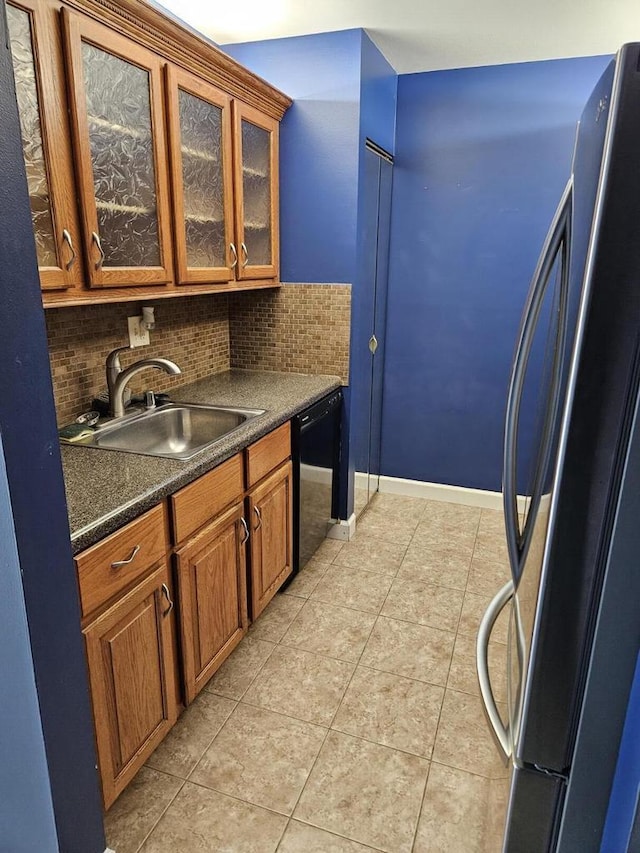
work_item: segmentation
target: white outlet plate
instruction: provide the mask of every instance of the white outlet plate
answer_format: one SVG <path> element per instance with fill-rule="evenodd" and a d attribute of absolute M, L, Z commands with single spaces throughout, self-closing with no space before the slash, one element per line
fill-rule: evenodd
<path fill-rule="evenodd" d="M 150 339 L 149 330 L 142 325 L 142 318 L 139 316 L 134 316 L 132 317 L 128 317 L 128 323 L 129 339 L 131 347 L 138 347 L 145 346 L 150 344 Z"/>

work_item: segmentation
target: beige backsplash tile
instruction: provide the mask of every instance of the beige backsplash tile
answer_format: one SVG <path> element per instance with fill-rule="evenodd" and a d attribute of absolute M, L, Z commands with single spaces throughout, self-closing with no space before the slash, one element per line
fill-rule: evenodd
<path fill-rule="evenodd" d="M 151 333 L 151 345 L 121 356 L 123 367 L 141 358 L 164 356 L 175 361 L 183 372 L 179 378 L 170 377 L 159 371 L 137 377 L 130 384 L 134 394 L 149 387 L 159 392 L 234 367 L 244 369 L 338 375 L 346 382 L 348 377 L 351 286 L 347 285 L 314 284 L 284 284 L 281 289 L 158 300 L 150 299 L 139 303 L 107 304 L 48 309 L 45 313 L 53 384 L 58 424 L 67 423 L 89 407 L 93 397 L 105 388 L 105 358 L 109 351 L 128 342 L 127 317 L 139 314 L 142 303 L 155 305 L 156 327 Z"/>
<path fill-rule="evenodd" d="M 316 374 L 331 374 L 340 376 L 346 385 L 348 380 L 351 292 L 350 284 L 285 283 L 278 291 L 264 291 L 230 294 L 230 320 L 231 366 L 236 368 L 274 370 Z"/>
<path fill-rule="evenodd" d="M 147 302 L 49 309 L 45 312 L 57 417 L 60 424 L 70 421 L 79 413 L 89 408 L 92 398 L 106 387 L 105 359 L 110 349 L 128 344 L 127 317 L 140 314 L 140 306 Z M 183 374 L 176 379 L 158 371 L 136 377 L 130 387 L 134 393 L 149 387 L 156 391 L 168 390 L 177 384 L 183 384 L 229 368 L 230 364 L 228 308 L 228 296 L 219 295 L 152 301 L 147 301 L 155 307 L 156 327 L 151 333 L 151 345 L 122 354 L 121 361 L 125 367 L 138 359 L 159 356 L 170 358 L 180 366 Z"/>

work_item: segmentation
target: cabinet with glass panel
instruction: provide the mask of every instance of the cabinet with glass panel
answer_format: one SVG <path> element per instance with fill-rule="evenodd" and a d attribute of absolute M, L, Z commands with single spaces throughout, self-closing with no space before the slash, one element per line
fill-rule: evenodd
<path fill-rule="evenodd" d="M 54 70 L 61 65 L 61 44 L 55 26 L 57 22 L 51 9 L 38 0 L 22 0 L 7 4 L 7 19 L 22 137 L 24 158 L 41 284 L 44 291 L 66 290 L 82 283 L 81 247 L 74 178 L 67 120 L 64 81 Z"/>
<path fill-rule="evenodd" d="M 216 281 L 245 283 L 252 280 L 278 278 L 278 122 L 236 100 L 191 75 L 168 66 L 169 110 L 178 279 L 179 284 Z"/>
<path fill-rule="evenodd" d="M 237 100 L 233 105 L 234 110 L 235 214 L 236 235 L 240 249 L 238 278 L 244 280 L 277 277 L 279 248 L 278 205 L 278 122 Z"/>
<path fill-rule="evenodd" d="M 277 285 L 278 274 L 278 123 L 290 100 L 142 0 L 67 0 L 9 0 L 9 26 L 33 219 L 45 305 L 74 304 Z M 265 106 L 265 112 L 239 100 L 238 96 Z"/>
<path fill-rule="evenodd" d="M 74 135 L 76 145 L 89 283 L 93 287 L 163 284 L 172 279 L 168 189 L 162 95 L 162 64 L 159 56 L 84 16 L 73 14 L 64 8 L 63 13 Z"/>

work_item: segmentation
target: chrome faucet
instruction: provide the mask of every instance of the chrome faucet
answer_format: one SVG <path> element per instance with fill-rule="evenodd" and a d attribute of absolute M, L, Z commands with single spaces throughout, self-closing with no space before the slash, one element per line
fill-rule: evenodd
<path fill-rule="evenodd" d="M 153 368 L 163 370 L 170 375 L 181 375 L 181 369 L 172 361 L 162 357 L 142 359 L 123 370 L 119 360 L 119 353 L 130 349 L 130 347 L 120 347 L 110 352 L 106 361 L 107 382 L 109 395 L 110 414 L 114 417 L 121 417 L 125 414 L 124 397 L 124 391 L 129 381 L 138 373 L 148 368 Z"/>

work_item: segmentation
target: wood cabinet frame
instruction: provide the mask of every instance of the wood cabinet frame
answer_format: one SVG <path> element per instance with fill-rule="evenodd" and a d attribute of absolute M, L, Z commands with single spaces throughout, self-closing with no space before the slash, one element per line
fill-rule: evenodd
<path fill-rule="evenodd" d="M 275 278 L 279 275 L 279 123 L 259 111 L 238 101 L 233 101 L 234 140 L 234 188 L 236 245 L 238 246 L 239 260 L 235 276 L 240 281 L 255 279 Z M 242 125 L 243 119 L 268 132 L 270 137 L 270 243 L 272 264 L 266 265 L 251 264 L 250 252 L 245 259 L 241 248 L 246 243 L 244 221 L 243 159 L 242 144 Z"/>
<path fill-rule="evenodd" d="M 78 216 L 64 81 L 54 70 L 62 65 L 62 51 L 55 11 L 38 0 L 11 0 L 10 5 L 29 15 L 34 62 L 44 160 L 47 177 L 54 240 L 58 262 L 57 266 L 40 267 L 40 281 L 43 292 L 81 286 L 83 279 L 83 249 Z M 71 247 L 64 237 L 65 230 L 70 235 Z"/>
<path fill-rule="evenodd" d="M 251 521 L 250 547 L 251 561 L 251 619 L 256 619 L 293 571 L 292 493 L 293 478 L 291 461 L 288 461 L 271 473 L 248 494 L 248 514 Z M 267 515 L 266 510 L 270 502 L 278 492 L 284 492 L 284 517 Z M 265 564 L 274 542 L 284 548 L 284 559 L 282 565 L 267 568 Z"/>
<path fill-rule="evenodd" d="M 211 85 L 189 73 L 168 64 L 166 68 L 169 144 L 171 159 L 172 194 L 174 218 L 174 230 L 176 254 L 176 283 L 180 285 L 232 281 L 237 260 L 231 257 L 232 253 L 230 247 L 233 240 L 233 182 L 232 159 L 231 100 L 227 95 Z M 216 267 L 190 267 L 188 263 L 185 227 L 183 164 L 179 107 L 179 89 L 221 109 L 221 145 L 223 192 L 224 240 L 226 266 Z"/>
<path fill-rule="evenodd" d="M 177 666 L 179 654 L 174 606 L 177 602 L 185 700 L 190 703 L 247 633 L 249 600 L 254 620 L 292 572 L 292 464 L 290 458 L 290 426 L 289 421 L 172 495 L 173 537 L 181 540 L 171 550 L 168 533 L 168 503 L 162 502 L 74 558 L 85 612 L 83 623 L 104 805 L 108 809 L 175 723 L 181 699 Z M 131 568 L 138 553 L 141 561 L 121 587 L 117 581 L 100 590 L 96 585 L 122 566 Z M 284 558 L 265 573 L 265 560 L 275 553 Z M 174 554 L 177 600 L 168 560 Z M 222 557 L 214 554 L 217 547 L 223 548 Z M 251 568 L 247 570 L 247 554 L 251 555 Z M 245 507 L 253 523 L 245 521 Z"/>
<path fill-rule="evenodd" d="M 172 589 L 166 557 L 149 576 L 84 629 L 99 762 L 105 808 L 110 806 L 169 731 L 177 719 L 173 619 L 163 591 L 163 584 Z M 137 729 L 150 712 L 149 701 L 137 693 L 128 694 L 116 671 L 119 661 L 112 658 L 112 644 L 119 641 L 126 642 L 125 633 L 129 626 L 144 615 L 152 619 L 152 631 L 147 631 L 144 649 L 137 642 L 135 650 L 147 655 L 147 661 L 153 669 L 157 667 L 157 686 L 161 706 L 156 723 L 143 733 Z M 135 710 L 128 717 L 127 708 Z M 131 684 L 132 691 L 141 685 Z M 123 758 L 122 751 L 131 752 Z"/>
<path fill-rule="evenodd" d="M 45 154 L 48 164 L 54 226 L 59 239 L 60 229 L 68 229 L 78 258 L 68 272 L 62 268 L 69 261 L 63 245 L 60 267 L 40 270 L 45 308 L 158 299 L 189 295 L 279 287 L 277 266 L 264 277 L 259 268 L 252 279 L 252 266 L 223 278 L 209 276 L 207 281 L 183 281 L 171 255 L 175 243 L 170 220 L 169 167 L 166 162 L 167 151 L 160 155 L 155 151 L 156 198 L 162 267 L 138 268 L 112 267 L 99 271 L 94 268 L 97 254 L 90 235 L 96 225 L 95 205 L 87 201 L 87 186 L 93 199 L 92 170 L 87 150 L 83 155 L 77 151 L 77 137 L 88 130 L 77 120 L 79 103 L 84 107 L 84 92 L 78 92 L 70 77 L 83 81 L 80 55 L 74 65 L 68 35 L 62 39 L 69 26 L 59 19 L 76 20 L 83 33 L 96 33 L 95 44 L 136 65 L 133 47 L 141 54 L 154 56 L 161 74 L 155 74 L 152 87 L 156 126 L 162 131 L 154 134 L 155 145 L 167 150 L 165 64 L 219 91 L 277 126 L 292 100 L 247 69 L 206 39 L 144 0 L 11 0 L 12 4 L 30 12 L 36 25 L 38 77 Z M 232 212 L 227 236 L 233 240 L 235 217 Z M 113 50 L 116 41 L 127 49 Z M 77 37 L 75 53 L 80 54 L 80 43 Z M 277 225 L 277 206 L 271 222 Z M 227 257 L 230 269 L 234 258 Z"/>
<path fill-rule="evenodd" d="M 242 524 L 244 508 L 242 500 L 218 517 L 206 528 L 176 552 L 176 562 L 186 702 L 191 702 L 245 635 L 248 626 L 246 576 L 246 541 Z M 202 600 L 199 574 L 212 574 L 206 561 L 214 549 L 222 545 L 224 536 L 232 536 L 235 555 L 234 565 L 217 566 L 221 573 L 227 573 L 227 577 L 202 578 L 202 586 L 222 587 L 232 594 L 231 605 L 235 596 L 234 614 L 222 612 L 224 602 L 217 600 Z M 207 648 L 209 652 L 205 659 L 202 652 Z M 228 588 L 235 585 L 235 590 Z"/>
<path fill-rule="evenodd" d="M 78 156 L 77 163 L 86 251 L 88 280 L 91 287 L 98 287 L 164 284 L 172 279 L 172 262 L 170 232 L 170 218 L 163 94 L 162 61 L 160 56 L 84 16 L 71 13 L 66 8 L 62 10 L 69 81 L 69 91 L 75 143 Z M 98 222 L 89 136 L 82 54 L 82 42 L 90 44 L 144 70 L 149 76 L 149 91 L 158 231 L 159 266 L 137 267 L 104 267 L 98 264 L 99 251 L 91 235 L 98 233 Z"/>

